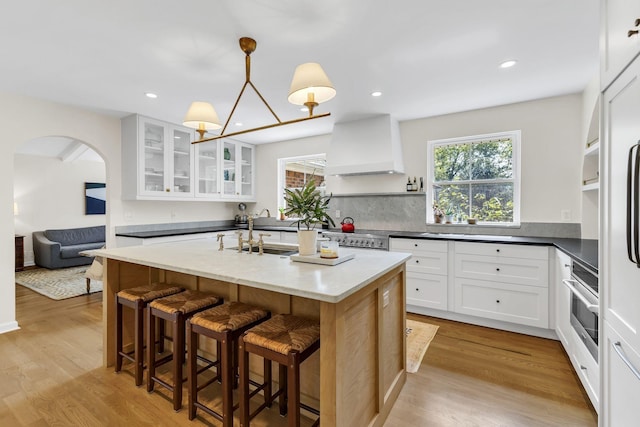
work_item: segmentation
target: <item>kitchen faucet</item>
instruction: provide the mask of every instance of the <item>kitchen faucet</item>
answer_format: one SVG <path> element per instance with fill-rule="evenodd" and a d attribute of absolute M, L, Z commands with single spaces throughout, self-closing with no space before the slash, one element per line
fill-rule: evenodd
<path fill-rule="evenodd" d="M 267 216 L 267 218 L 269 218 L 271 217 L 269 209 L 265 208 L 264 208 L 255 216 L 256 218 L 260 217 L 266 210 Z"/>

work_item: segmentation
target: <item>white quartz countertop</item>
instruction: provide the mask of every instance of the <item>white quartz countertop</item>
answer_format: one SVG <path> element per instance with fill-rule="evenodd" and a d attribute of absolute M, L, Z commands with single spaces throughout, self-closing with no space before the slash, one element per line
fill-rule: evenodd
<path fill-rule="evenodd" d="M 219 252 L 215 239 L 201 239 L 144 246 L 136 246 L 92 251 L 92 255 L 173 271 L 209 278 L 326 302 L 336 303 L 356 292 L 394 268 L 400 266 L 410 258 L 410 254 L 363 249 L 340 248 L 340 254 L 354 253 L 354 259 L 332 266 L 304 263 L 291 261 L 288 256 L 266 254 L 262 255 L 243 253 L 228 249 Z"/>

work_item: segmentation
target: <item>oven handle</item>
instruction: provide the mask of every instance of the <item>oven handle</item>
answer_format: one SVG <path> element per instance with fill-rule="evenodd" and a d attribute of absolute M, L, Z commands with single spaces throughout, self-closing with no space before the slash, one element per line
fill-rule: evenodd
<path fill-rule="evenodd" d="M 588 301 L 586 297 L 572 284 L 575 283 L 579 283 L 575 280 L 564 279 L 562 281 L 564 285 L 568 287 L 573 294 L 586 306 L 587 310 L 595 314 L 599 314 L 599 306 Z"/>
<path fill-rule="evenodd" d="M 613 348 L 625 364 L 640 381 L 640 371 L 634 367 L 631 361 L 627 358 L 622 349 L 622 347 L 621 342 L 617 341 L 619 342 L 612 343 Z"/>

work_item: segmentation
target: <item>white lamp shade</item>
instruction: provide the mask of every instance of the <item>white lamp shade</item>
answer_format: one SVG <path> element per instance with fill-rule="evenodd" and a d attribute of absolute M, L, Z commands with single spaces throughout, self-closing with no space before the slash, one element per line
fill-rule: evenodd
<path fill-rule="evenodd" d="M 298 105 L 304 105 L 309 99 L 308 94 L 313 94 L 313 101 L 319 104 L 327 101 L 331 99 L 337 94 L 331 82 L 322 68 L 318 63 L 305 63 L 296 67 L 290 88 L 288 99 L 290 103 Z"/>
<path fill-rule="evenodd" d="M 197 101 L 192 103 L 184 119 L 183 124 L 185 126 L 196 129 L 214 130 L 222 128 L 217 114 L 214 108 L 210 103 Z"/>

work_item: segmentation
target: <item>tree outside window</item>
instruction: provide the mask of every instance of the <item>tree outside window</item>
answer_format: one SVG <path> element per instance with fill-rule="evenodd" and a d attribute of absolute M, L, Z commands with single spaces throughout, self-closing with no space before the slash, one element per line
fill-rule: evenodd
<path fill-rule="evenodd" d="M 434 141 L 429 141 L 429 164 L 432 169 L 428 182 L 431 193 L 428 222 L 432 222 L 434 217 L 430 213 L 436 204 L 443 212 L 452 215 L 453 221 L 463 223 L 469 218 L 474 218 L 483 223 L 510 224 L 519 224 L 519 151 L 520 131 Z"/>

